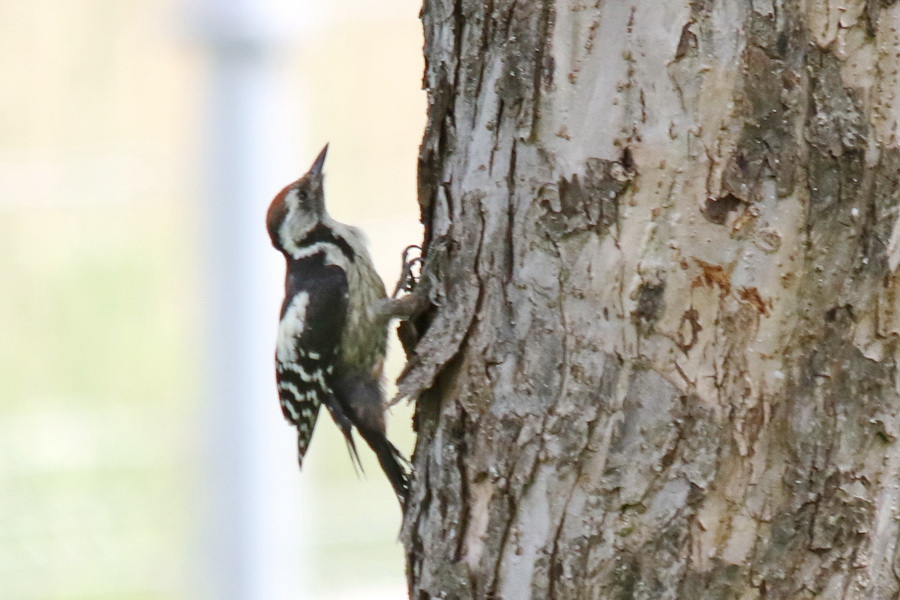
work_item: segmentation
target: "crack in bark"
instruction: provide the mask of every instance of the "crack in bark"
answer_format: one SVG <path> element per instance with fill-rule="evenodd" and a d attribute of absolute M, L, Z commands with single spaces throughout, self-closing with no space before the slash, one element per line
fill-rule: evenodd
<path fill-rule="evenodd" d="M 552 538 L 551 549 L 548 568 L 549 587 L 548 598 L 552 600 L 556 598 L 556 589 L 558 580 L 563 573 L 564 567 L 559 565 L 559 575 L 556 574 L 559 555 L 559 544 L 561 536 L 568 514 L 569 507 L 575 492 L 580 484 L 580 479 L 588 460 L 588 455 L 591 451 L 591 445 L 598 421 L 600 417 L 601 407 L 600 402 L 595 402 L 596 411 L 593 418 L 587 422 L 587 431 L 585 439 L 585 443 L 574 462 L 576 466 L 576 470 L 572 485 L 568 493 L 559 519 L 559 523 Z"/>
<path fill-rule="evenodd" d="M 541 15 L 538 25 L 537 46 L 535 50 L 535 63 L 533 79 L 532 102 L 532 119 L 529 138 L 533 141 L 538 138 L 538 122 L 540 118 L 543 74 L 545 69 L 545 54 L 552 38 L 550 31 L 553 0 L 541 0 Z"/>
<path fill-rule="evenodd" d="M 517 141 L 513 138 L 510 155 L 510 160 L 507 175 L 507 188 L 509 191 L 510 200 L 507 205 L 507 236 L 506 240 L 507 260 L 507 269 L 503 286 L 504 295 L 506 295 L 506 287 L 514 280 L 516 237 L 515 235 L 516 185 L 515 179 L 516 175 L 516 163 Z M 508 314 L 512 314 L 511 306 Z"/>
<path fill-rule="evenodd" d="M 496 598 L 498 585 L 500 580 L 501 568 L 508 540 L 515 521 L 515 517 L 517 513 L 518 507 L 516 500 L 516 496 L 507 489 L 502 495 L 506 502 L 506 517 L 504 525 L 496 551 L 496 560 L 490 572 L 490 577 L 487 588 L 486 598 Z M 513 460 L 510 464 L 506 474 L 506 485 L 508 489 L 513 480 L 513 474 L 517 463 Z"/>
<path fill-rule="evenodd" d="M 496 124 L 494 128 L 494 142 L 490 151 L 489 164 L 489 174 L 493 174 L 494 155 L 499 148 L 499 141 L 503 120 L 503 115 L 505 103 L 502 97 L 500 97 L 497 102 L 498 104 L 496 116 L 495 120 Z"/>
<path fill-rule="evenodd" d="M 483 5 L 483 14 L 484 16 L 481 34 L 481 44 L 480 53 L 485 54 L 489 53 L 491 49 L 489 42 L 491 38 L 490 34 L 493 26 L 493 17 L 494 4 L 493 0 L 484 0 Z M 474 96 L 476 99 L 481 97 L 485 69 L 488 63 L 486 60 L 480 60 L 475 85 Z M 500 125 L 499 118 L 497 123 L 498 129 Z"/>
<path fill-rule="evenodd" d="M 470 491 L 468 471 L 465 460 L 468 446 L 465 441 L 465 430 L 461 438 L 457 443 L 456 456 L 456 465 L 459 475 L 461 488 L 460 491 L 459 518 L 458 527 L 459 534 L 456 543 L 453 560 L 459 562 L 463 554 L 463 548 L 466 538 L 466 534 L 469 524 L 469 517 L 472 507 L 469 501 L 471 496 Z M 464 425 L 467 415 L 465 408 L 459 407 L 459 419 Z"/>

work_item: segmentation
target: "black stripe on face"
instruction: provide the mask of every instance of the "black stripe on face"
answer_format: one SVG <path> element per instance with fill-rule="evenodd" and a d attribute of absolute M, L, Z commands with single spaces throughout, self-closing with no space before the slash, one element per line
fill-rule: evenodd
<path fill-rule="evenodd" d="M 352 262 L 355 260 L 355 254 L 349 243 L 343 238 L 334 235 L 333 231 L 322 223 L 318 223 L 298 244 L 299 247 L 304 248 L 320 242 L 330 243 L 338 247 L 347 259 Z"/>

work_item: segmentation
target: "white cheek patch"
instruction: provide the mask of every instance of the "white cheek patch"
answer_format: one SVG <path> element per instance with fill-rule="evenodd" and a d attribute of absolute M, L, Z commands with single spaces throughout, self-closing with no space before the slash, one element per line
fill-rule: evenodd
<path fill-rule="evenodd" d="M 278 229 L 278 234 L 282 248 L 291 256 L 296 259 L 301 257 L 306 249 L 298 245 L 298 241 L 301 240 L 320 223 L 316 216 L 303 211 L 299 208 L 295 189 L 284 199 L 288 209 L 285 217 Z"/>
<path fill-rule="evenodd" d="M 305 327 L 305 319 L 309 302 L 309 294 L 305 291 L 297 294 L 292 300 L 279 324 L 276 352 L 276 357 L 279 362 L 286 363 L 297 363 L 298 356 L 296 344 Z"/>

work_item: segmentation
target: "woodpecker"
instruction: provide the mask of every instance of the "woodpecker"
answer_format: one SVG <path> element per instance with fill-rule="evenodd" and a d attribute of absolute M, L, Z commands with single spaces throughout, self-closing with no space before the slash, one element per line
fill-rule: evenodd
<path fill-rule="evenodd" d="M 287 186 L 275 196 L 267 212 L 267 228 L 273 245 L 286 259 L 285 297 L 281 309 L 275 357 L 277 386 L 283 416 L 297 428 L 298 460 L 301 466 L 313 432 L 320 406 L 324 405 L 343 434 L 355 466 L 360 465 L 353 434 L 354 428 L 373 450 L 403 506 L 408 492 L 408 476 L 403 457 L 385 435 L 385 402 L 382 387 L 382 366 L 386 351 L 389 316 L 385 312 L 386 294 L 383 282 L 375 270 L 361 233 L 355 228 L 335 221 L 326 211 L 323 187 L 323 167 L 327 151 L 326 145 L 305 175 Z"/>

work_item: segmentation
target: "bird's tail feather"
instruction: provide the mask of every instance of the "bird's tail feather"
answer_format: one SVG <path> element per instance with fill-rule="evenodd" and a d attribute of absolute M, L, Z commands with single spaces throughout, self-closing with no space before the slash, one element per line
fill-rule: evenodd
<path fill-rule="evenodd" d="M 389 441 L 383 433 L 366 429 L 359 429 L 360 434 L 374 452 L 381 466 L 401 504 L 405 507 L 409 492 L 409 478 L 408 463 L 397 448 Z"/>
<path fill-rule="evenodd" d="M 355 471 L 359 474 L 364 472 L 352 433 L 352 424 L 350 420 L 337 402 L 328 402 L 326 404 L 335 422 L 343 434 L 351 459 Z"/>

